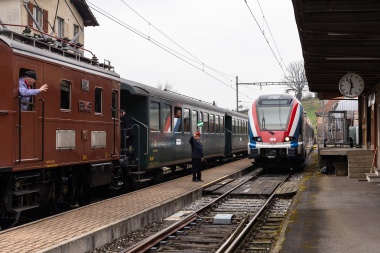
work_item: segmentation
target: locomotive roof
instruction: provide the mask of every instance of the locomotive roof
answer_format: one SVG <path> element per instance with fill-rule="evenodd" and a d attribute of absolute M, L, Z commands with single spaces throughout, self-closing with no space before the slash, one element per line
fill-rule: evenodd
<path fill-rule="evenodd" d="M 71 68 L 79 69 L 87 72 L 116 80 L 119 80 L 120 76 L 112 70 L 110 70 L 114 68 L 104 64 L 98 64 L 93 60 L 80 55 L 74 53 L 68 52 L 64 50 L 53 46 L 34 38 L 28 38 L 22 35 L 13 32 L 9 30 L 0 28 L 0 41 L 3 41 L 16 53 L 30 57 L 34 57 L 43 61 L 46 61 Z"/>
<path fill-rule="evenodd" d="M 122 78 L 121 79 L 121 90 L 128 90 L 132 94 L 136 94 L 156 97 L 169 100 L 175 102 L 177 102 L 199 107 L 212 111 L 217 111 L 217 112 L 229 115 L 229 116 L 242 117 L 246 118 L 248 116 L 241 113 L 232 111 L 231 110 L 219 107 L 210 103 L 183 95 L 163 90 L 150 86 L 140 83 Z"/>

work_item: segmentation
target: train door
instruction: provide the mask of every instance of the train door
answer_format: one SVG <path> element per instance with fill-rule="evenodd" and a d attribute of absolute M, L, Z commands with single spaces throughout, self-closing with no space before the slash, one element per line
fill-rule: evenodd
<path fill-rule="evenodd" d="M 37 119 L 38 118 L 42 112 L 43 104 L 43 100 L 35 96 L 31 96 L 28 100 L 23 99 L 19 95 L 16 99 L 17 103 L 18 116 L 17 121 L 17 144 L 15 145 L 17 148 L 16 154 L 19 156 L 15 158 L 19 163 L 28 162 L 32 162 L 42 160 L 42 139 L 43 134 L 42 121 Z M 27 64 L 23 62 L 18 62 L 17 67 L 18 71 L 16 79 L 18 87 L 20 77 L 22 78 L 25 72 L 31 70 L 35 72 L 38 78 L 34 84 L 30 89 L 36 89 L 42 85 L 43 79 L 35 65 Z"/>
<path fill-rule="evenodd" d="M 232 152 L 232 117 L 227 115 L 225 117 L 225 154 L 228 158 Z"/>

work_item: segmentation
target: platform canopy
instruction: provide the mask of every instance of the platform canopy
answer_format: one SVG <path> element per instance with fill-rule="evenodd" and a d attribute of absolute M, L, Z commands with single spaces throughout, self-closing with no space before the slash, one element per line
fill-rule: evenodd
<path fill-rule="evenodd" d="M 354 72 L 362 77 L 365 84 L 364 95 L 372 92 L 375 85 L 380 82 L 380 0 L 292 0 L 305 63 L 306 76 L 308 81 L 308 85 L 311 92 L 317 92 L 320 99 L 329 99 L 341 96 L 338 86 L 340 79 L 347 73 Z"/>

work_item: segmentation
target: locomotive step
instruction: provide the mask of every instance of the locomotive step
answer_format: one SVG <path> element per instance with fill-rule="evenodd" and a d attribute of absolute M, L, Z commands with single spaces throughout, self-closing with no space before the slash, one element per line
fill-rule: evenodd
<path fill-rule="evenodd" d="M 37 188 L 33 189 L 23 190 L 17 191 L 13 191 L 12 193 L 17 196 L 19 196 L 32 193 L 37 192 L 40 190 Z"/>
<path fill-rule="evenodd" d="M 33 178 L 37 178 L 41 175 L 38 173 L 34 174 L 26 175 L 18 175 L 14 176 L 14 178 L 16 181 L 22 179 Z"/>
<path fill-rule="evenodd" d="M 38 204 L 34 204 L 32 205 L 28 205 L 15 208 L 11 209 L 16 212 L 20 212 L 31 209 L 39 207 L 39 205 Z"/>

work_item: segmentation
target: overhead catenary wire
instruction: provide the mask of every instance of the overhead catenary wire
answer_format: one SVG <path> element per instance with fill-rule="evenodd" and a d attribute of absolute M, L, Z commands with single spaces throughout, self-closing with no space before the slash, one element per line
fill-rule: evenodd
<path fill-rule="evenodd" d="M 85 2 L 87 2 L 89 7 L 95 11 L 102 15 L 121 26 L 129 30 L 159 47 L 164 50 L 181 60 L 193 67 L 203 72 L 207 75 L 233 90 L 236 90 L 232 85 L 225 82 L 221 80 L 215 76 L 205 70 L 204 68 L 196 66 L 195 64 L 190 62 L 190 61 L 195 62 L 194 60 L 170 48 L 155 40 L 149 36 L 127 24 L 123 21 L 115 17 L 111 14 L 105 11 L 99 7 L 92 3 L 88 1 Z M 254 100 L 245 94 L 239 92 L 240 94 L 249 99 Z M 231 82 L 232 84 L 232 80 L 230 80 Z"/>
<path fill-rule="evenodd" d="M 227 74 L 223 72 L 217 70 L 213 68 L 206 64 L 193 54 L 187 50 L 171 38 L 159 29 L 145 18 L 134 9 L 128 4 L 123 0 L 120 1 L 122 2 L 129 8 L 146 22 L 149 24 L 149 28 L 152 27 L 155 29 L 165 37 L 176 45 L 187 53 L 195 59 L 200 64 L 201 64 L 206 67 L 223 76 L 226 76 L 235 77 L 235 75 Z M 228 79 L 231 81 L 233 80 Z"/>
<path fill-rule="evenodd" d="M 247 0 L 243 0 L 246 4 L 246 5 L 250 12 L 252 16 L 255 21 L 256 25 L 258 26 L 268 45 L 272 53 L 280 67 L 284 75 L 285 77 L 286 75 L 286 74 L 280 62 L 277 57 L 264 32 L 264 31 L 259 24 L 255 16 L 252 11 L 247 2 Z"/>

